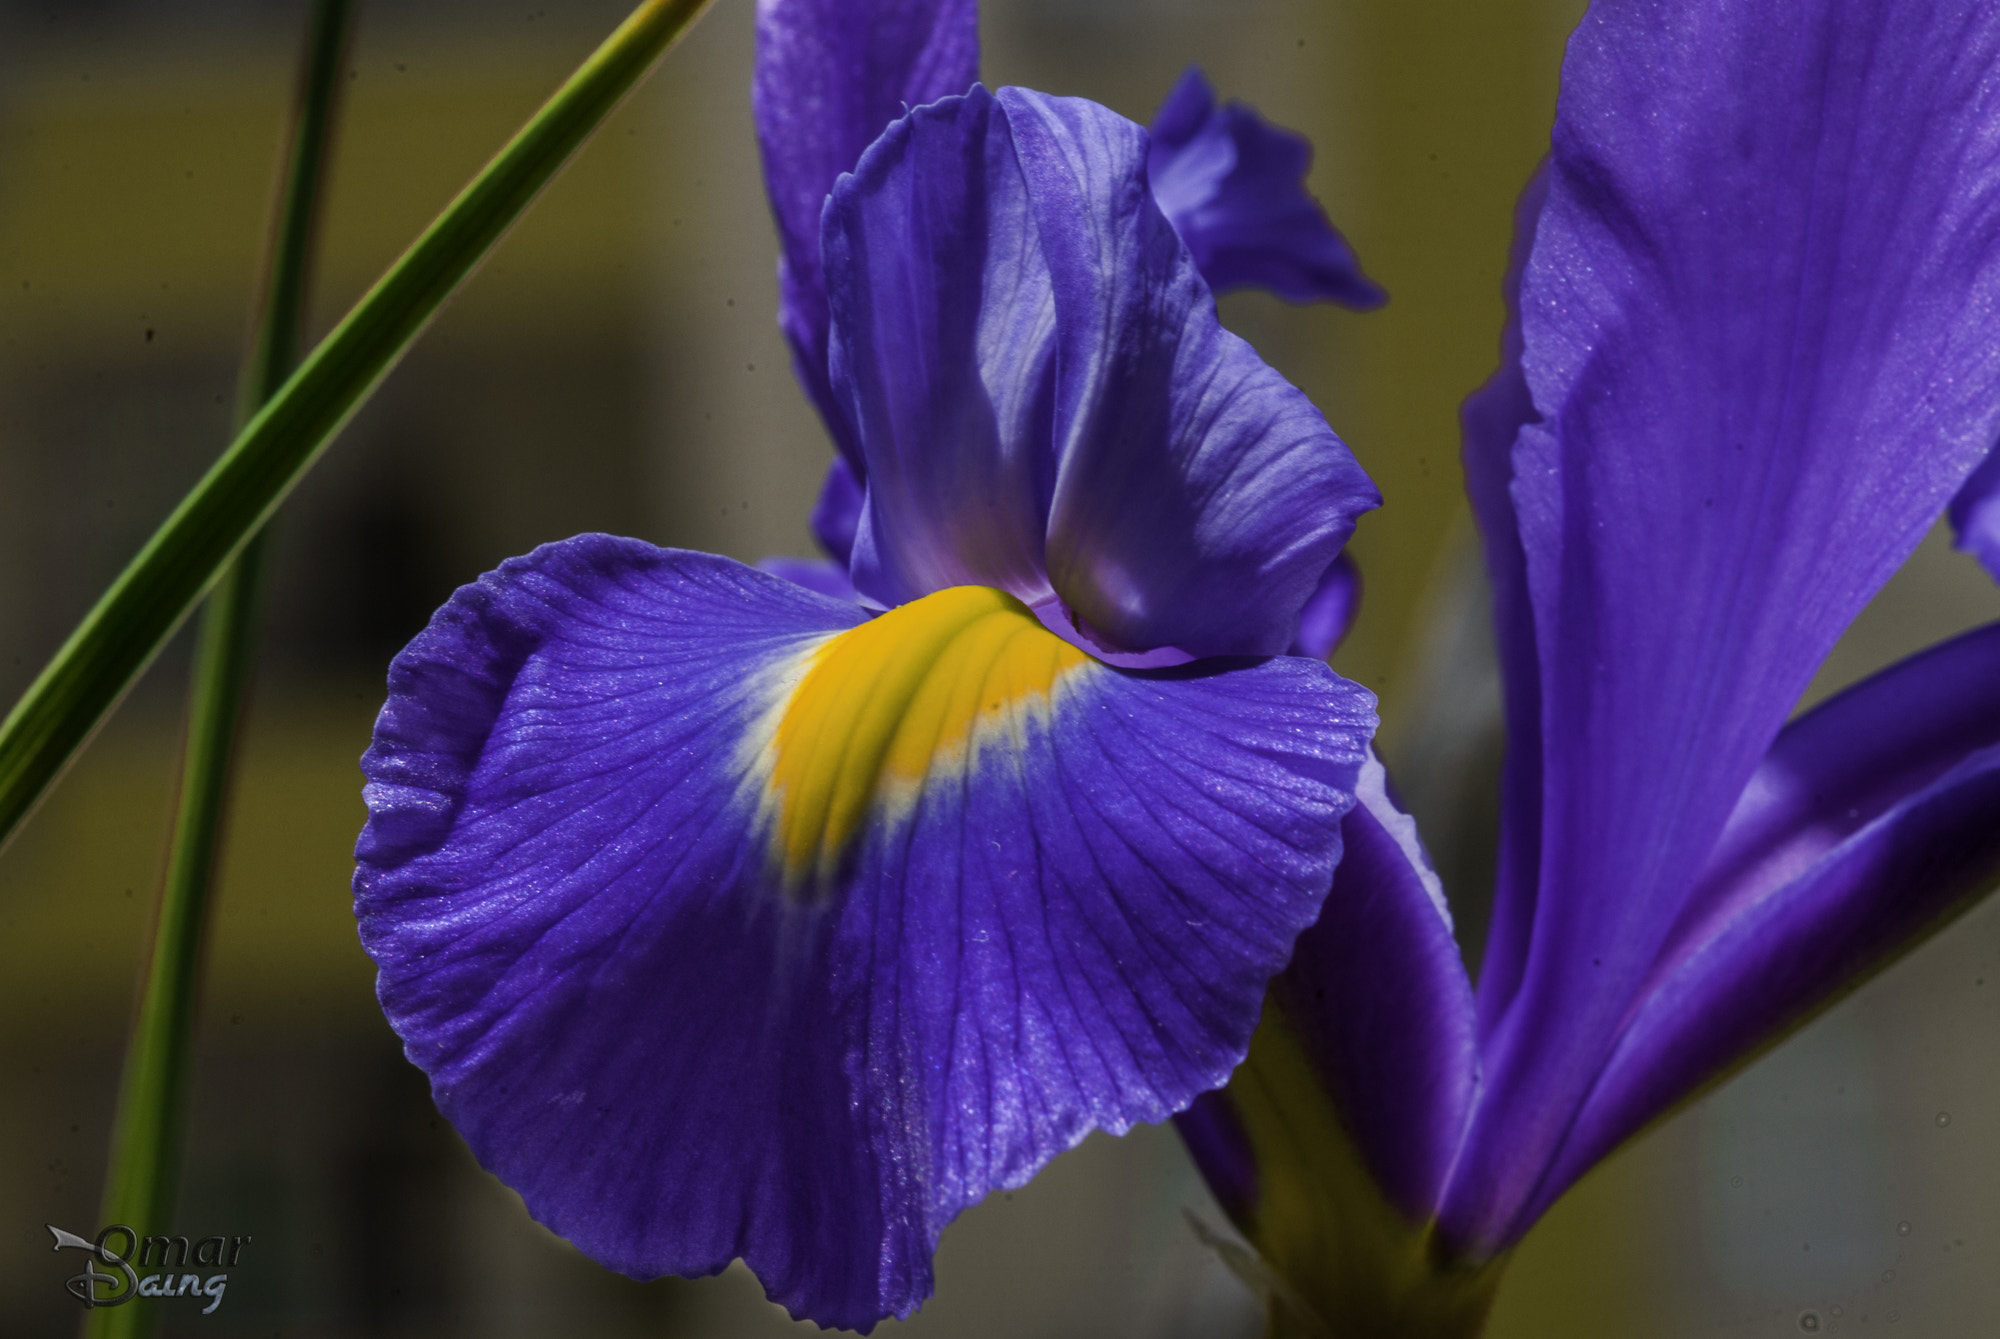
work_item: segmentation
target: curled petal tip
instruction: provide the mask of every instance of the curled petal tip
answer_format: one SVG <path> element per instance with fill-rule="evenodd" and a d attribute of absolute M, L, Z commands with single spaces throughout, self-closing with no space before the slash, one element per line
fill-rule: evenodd
<path fill-rule="evenodd" d="M 1190 67 L 1160 108 L 1150 129 L 1148 171 L 1153 197 L 1190 250 L 1205 281 L 1216 291 L 1248 286 L 1263 287 L 1292 302 L 1330 301 L 1357 310 L 1372 310 L 1387 302 L 1387 293 L 1363 273 L 1355 253 L 1304 186 L 1312 151 L 1304 137 L 1272 125 L 1242 103 L 1219 106 L 1199 67 Z"/>

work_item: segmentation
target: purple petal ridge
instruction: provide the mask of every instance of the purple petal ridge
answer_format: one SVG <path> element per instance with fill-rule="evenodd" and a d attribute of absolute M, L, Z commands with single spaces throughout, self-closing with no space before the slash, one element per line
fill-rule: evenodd
<path fill-rule="evenodd" d="M 1379 494 L 1316 408 L 1216 319 L 1212 295 L 1146 187 L 1144 132 L 1088 102 L 1002 90 L 1052 284 L 1056 321 L 1055 446 L 1058 464 L 1049 511 L 1047 554 L 1051 583 L 1078 620 L 1107 645 L 1130 652 L 1171 645 L 1193 656 L 1282 653 L 1292 642 L 1299 611 L 1352 531 L 1356 515 L 1379 504 Z"/>
<path fill-rule="evenodd" d="M 1532 175 L 1517 204 L 1514 234 L 1502 289 L 1507 311 L 1498 370 L 1462 407 L 1463 464 L 1468 494 L 1479 529 L 1493 600 L 1495 647 L 1501 670 L 1506 745 L 1501 790 L 1503 808 L 1493 909 L 1477 987 L 1483 1035 L 1501 1015 L 1520 981 L 1532 929 L 1540 854 L 1541 756 L 1540 671 L 1526 565 L 1513 498 L 1513 451 L 1522 427 L 1539 420 L 1521 368 L 1522 340 L 1519 290 L 1549 186 L 1546 163 Z"/>
<path fill-rule="evenodd" d="M 1004 116 L 993 96 L 978 88 L 968 97 L 942 100 L 900 119 L 871 147 L 854 174 L 843 179 L 826 212 L 822 248 L 834 297 L 831 368 L 864 452 L 868 490 L 857 525 L 852 571 L 860 590 L 889 607 L 958 583 L 996 586 L 1033 605 L 1050 595 L 1043 556 L 1044 499 L 1052 466 L 1049 437 L 1054 348 L 1048 275 Z"/>

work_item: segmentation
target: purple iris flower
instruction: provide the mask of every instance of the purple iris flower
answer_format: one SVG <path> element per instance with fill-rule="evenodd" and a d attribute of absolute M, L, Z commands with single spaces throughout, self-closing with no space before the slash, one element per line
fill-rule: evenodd
<path fill-rule="evenodd" d="M 1550 161 L 1523 199 L 1503 368 L 1465 407 L 1465 466 L 1494 588 L 1508 736 L 1496 905 L 1476 992 L 1463 967 L 1436 877 L 1378 773 L 1365 776 L 1325 916 L 1302 940 L 1243 1073 L 1182 1123 L 1219 1196 L 1299 1301 L 1343 1334 L 1475 1334 L 1504 1254 L 1579 1175 L 1650 1121 L 1782 1035 L 1963 908 L 2000 874 L 2000 624 L 1921 652 L 1793 719 L 1808 682 L 1843 630 L 1953 501 L 1963 543 L 1993 561 L 2000 405 L 2000 10 L 1985 0 L 1598 0 L 1569 44 Z"/>
<path fill-rule="evenodd" d="M 712 1274 L 740 1256 L 793 1314 L 862 1330 L 926 1297 L 937 1236 L 960 1209 L 1016 1184 L 1092 1130 L 1163 1120 L 1224 1080 L 1246 1053 L 1265 990 L 1326 898 L 1373 719 L 1373 698 L 1314 659 L 1284 654 L 1309 622 L 1338 621 L 1349 578 L 1327 575 L 1375 489 L 1315 408 L 1217 321 L 1211 290 L 1149 189 L 1146 132 L 1093 103 L 968 85 L 966 6 L 885 6 L 865 38 L 836 38 L 854 5 L 766 4 L 757 105 L 785 248 L 784 321 L 806 380 L 853 467 L 851 583 L 866 606 L 721 558 L 592 534 L 545 546 L 462 588 L 398 658 L 364 769 L 370 816 L 357 848 L 356 909 L 385 1012 L 469 1146 L 546 1224 L 607 1265 L 638 1276 Z M 838 157 L 886 101 L 897 118 L 850 164 Z M 815 176 L 825 204 L 793 210 Z"/>

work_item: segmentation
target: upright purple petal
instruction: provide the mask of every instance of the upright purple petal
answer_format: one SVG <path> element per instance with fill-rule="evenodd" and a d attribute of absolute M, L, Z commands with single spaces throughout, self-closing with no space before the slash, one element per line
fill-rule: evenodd
<path fill-rule="evenodd" d="M 1056 469 L 1048 523 L 1047 560 L 1051 584 L 1080 626 L 1108 649 L 1129 653 L 1171 646 L 1192 655 L 1281 653 L 1290 645 L 1301 609 L 1350 533 L 1356 516 L 1380 502 L 1374 487 L 1314 406 L 1217 321 L 1211 293 L 1152 198 L 1145 179 L 1145 132 L 1095 104 L 1009 88 L 1001 92 L 1053 292 Z"/>
<path fill-rule="evenodd" d="M 823 245 L 833 302 L 832 372 L 865 455 L 868 488 L 851 563 L 857 587 L 887 606 L 957 584 L 995 585 L 1034 605 L 1049 596 L 1043 551 L 1045 501 L 1052 477 L 1051 402 L 1056 342 L 1050 280 L 1005 114 L 983 87 L 918 109 L 892 125 L 839 187 L 826 213 Z"/>
<path fill-rule="evenodd" d="M 1786 728 L 1739 801 L 1702 881 L 1553 1167 L 1523 1215 L 1536 1215 L 1582 1172 L 1645 1123 L 1895 957 L 2000 879 L 2000 623 L 1909 658 L 1815 709 Z"/>
<path fill-rule="evenodd" d="M 1350 534 L 1355 516 L 1380 500 L 1365 475 L 1310 402 L 1216 322 L 1212 297 L 1146 191 L 1141 129 L 1098 106 L 1006 88 L 996 98 L 980 89 L 915 111 L 883 136 L 832 198 L 822 240 L 834 299 L 832 369 L 865 455 L 869 486 L 852 559 L 855 582 L 864 595 L 892 605 L 959 582 L 995 585 L 1034 605 L 1058 595 L 1083 638 L 1109 654 L 1174 649 L 1189 656 L 1281 653 L 1291 644 L 1302 608 Z"/>
<path fill-rule="evenodd" d="M 1204 280 L 1215 291 L 1247 286 L 1263 287 L 1292 302 L 1330 301 L 1362 311 L 1383 305 L 1388 295 L 1362 272 L 1357 256 L 1304 186 L 1312 151 L 1305 138 L 1272 125 L 1240 102 L 1217 107 L 1212 90 L 1198 67 L 1190 67 L 1162 104 L 1149 131 L 1148 175 L 1154 199 L 1189 249 Z"/>
<path fill-rule="evenodd" d="M 839 174 L 853 170 L 865 148 L 907 108 L 966 91 L 978 78 L 977 0 L 759 0 L 753 103 L 766 183 L 780 238 L 780 324 L 792 348 L 796 372 L 849 462 L 859 466 L 858 450 L 830 387 L 826 367 L 828 318 L 819 240 L 821 210 Z"/>
<path fill-rule="evenodd" d="M 937 1235 L 960 1210 L 995 1188 L 1016 1186 L 1092 1130 L 1162 1120 L 1226 1078 L 1246 1052 L 1267 984 L 1325 898 L 1373 715 L 1368 695 L 1316 663 L 1291 657 L 1140 675 L 1108 668 L 1046 632 L 1025 607 L 992 589 L 962 588 L 878 617 L 726 560 L 596 535 L 540 549 L 461 590 L 392 666 L 391 694 L 364 762 L 370 818 L 357 849 L 356 908 L 386 1014 L 469 1146 L 544 1222 L 605 1264 L 639 1276 L 712 1273 L 740 1256 L 793 1314 L 861 1330 L 927 1296 Z"/>
<path fill-rule="evenodd" d="M 1972 474 L 1949 507 L 1949 515 L 1957 534 L 1957 547 L 1973 556 L 1996 580 L 2000 580 L 2000 448 L 1988 453 L 1987 458 Z"/>
<path fill-rule="evenodd" d="M 1382 765 L 1371 757 L 1357 787 L 1358 803 L 1343 822 L 1344 855 L 1321 919 L 1300 938 L 1293 960 L 1272 991 L 1308 1051 L 1366 1165 L 1388 1200 L 1416 1224 L 1429 1220 L 1458 1151 L 1478 1081 L 1476 1022 L 1471 986 L 1459 954 L 1441 885 L 1418 839 L 1414 821 L 1393 806 Z"/>
<path fill-rule="evenodd" d="M 1631 0 L 1594 7 L 1569 45 L 1545 206 L 1523 284 L 1524 373 L 1542 422 L 1524 427 L 1514 452 L 1512 492 L 1534 611 L 1541 684 L 1541 874 L 1522 983 L 1489 1039 L 1485 1092 L 1448 1206 L 1450 1229 L 1475 1249 L 1500 1247 L 1597 1074 L 1738 795 L 1835 638 L 1920 539 L 2000 432 L 2000 344 L 1991 336 L 2000 287 L 2000 14 L 1982 0 L 1840 0 L 1804 8 L 1779 0 Z"/>

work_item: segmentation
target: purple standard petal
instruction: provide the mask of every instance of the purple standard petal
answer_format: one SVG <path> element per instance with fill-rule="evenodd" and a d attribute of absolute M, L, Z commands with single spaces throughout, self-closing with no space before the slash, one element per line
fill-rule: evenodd
<path fill-rule="evenodd" d="M 1987 457 L 1968 479 L 1948 508 L 1951 521 L 1957 533 L 1956 546 L 1974 557 L 1996 580 L 2000 580 L 2000 448 L 1988 453 Z"/>
<path fill-rule="evenodd" d="M 1387 794 L 1385 770 L 1371 755 L 1357 786 L 1357 804 L 1343 822 L 1344 855 L 1320 920 L 1299 939 L 1294 959 L 1273 987 L 1273 996 L 1291 1022 L 1380 1189 L 1414 1224 L 1429 1220 L 1458 1151 L 1477 1084 L 1477 1029 L 1472 990 L 1453 933 L 1441 885 L 1418 838 L 1414 821 L 1395 807 Z"/>
<path fill-rule="evenodd" d="M 1355 515 L 1380 501 L 1371 483 L 1313 406 L 1216 321 L 1212 298 L 1144 187 L 1142 130 L 1094 104 L 1005 89 L 996 97 L 981 89 L 916 110 L 885 133 L 829 204 L 823 240 L 833 304 L 832 369 L 865 454 L 869 485 L 851 563 L 858 589 L 888 606 L 961 582 L 994 585 L 1038 606 L 1058 595 L 1084 640 L 1112 655 L 1172 648 L 1186 656 L 1282 653 L 1292 642 L 1302 608 L 1351 531 Z"/>
<path fill-rule="evenodd" d="M 1541 679 L 1541 874 L 1521 985 L 1488 1039 L 1485 1093 L 1447 1206 L 1451 1230 L 1472 1250 L 1498 1250 L 1593 1082 L 1737 797 L 1835 638 L 1924 534 L 2000 431 L 2000 345 L 1991 338 L 2000 285 L 2000 10 L 1982 0 L 1842 0 L 1822 5 L 1637 0 L 1593 8 L 1569 45 L 1545 206 L 1522 287 L 1523 371 L 1542 421 L 1521 430 L 1511 485 L 1533 604 Z"/>
<path fill-rule="evenodd" d="M 1906 950 L 2000 878 L 2000 623 L 1909 658 L 1817 708 L 1785 729 L 1739 802 L 1705 876 L 1552 1169 L 1524 1214 L 1531 1218 L 1624 1138 Z"/>
<path fill-rule="evenodd" d="M 1151 126 L 1147 166 L 1153 197 L 1188 248 L 1204 280 L 1216 291 L 1245 286 L 1263 287 L 1292 302 L 1330 301 L 1359 310 L 1374 309 L 1388 300 L 1385 292 L 1362 273 L 1357 257 L 1304 186 L 1312 151 L 1304 137 L 1273 126 L 1240 102 L 1217 108 L 1212 90 L 1198 67 L 1189 68 L 1162 104 Z"/>
<path fill-rule="evenodd" d="M 868 488 L 851 561 L 857 587 L 885 605 L 896 605 L 958 583 L 997 586 L 1034 605 L 1050 595 L 1043 560 L 1043 516 L 1053 459 L 1049 436 L 1055 317 L 1049 279 L 1005 118 L 992 95 L 979 89 L 918 109 L 886 131 L 835 193 L 826 213 L 823 243 L 833 307 L 831 367 L 865 455 Z"/>
<path fill-rule="evenodd" d="M 1301 609 L 1347 538 L 1358 514 L 1379 504 L 1379 494 L 1316 408 L 1216 320 L 1212 295 L 1145 186 L 1145 132 L 1095 104 L 1009 88 L 1000 92 L 1054 295 L 1056 469 L 1048 523 L 1047 558 L 1051 584 L 1079 626 L 1108 649 L 1130 653 L 1171 646 L 1193 656 L 1280 653 L 1291 644 Z"/>
<path fill-rule="evenodd" d="M 1162 1119 L 1223 1079 L 1245 1053 L 1265 986 L 1325 897 L 1372 714 L 1367 693 L 1296 657 L 1145 675 L 1110 670 L 1053 636 L 1000 591 L 958 588 L 865 622 L 860 611 L 723 559 L 588 535 L 541 549 L 460 591 L 393 665 L 390 697 L 365 762 L 371 818 L 357 850 L 356 907 L 386 1013 L 480 1161 L 518 1190 L 536 1217 L 606 1264 L 636 1275 L 712 1273 L 740 1255 L 793 1314 L 857 1329 L 912 1310 L 930 1290 L 930 1255 L 945 1223 L 992 1188 L 1016 1185 L 1091 1130 Z"/>
<path fill-rule="evenodd" d="M 780 324 L 792 348 L 796 372 L 849 462 L 859 466 L 859 454 L 827 379 L 828 313 L 819 249 L 820 212 L 838 176 L 852 169 L 868 145 L 907 108 L 966 91 L 978 77 L 977 0 L 758 0 L 753 104 L 765 179 L 780 238 Z"/>

